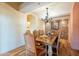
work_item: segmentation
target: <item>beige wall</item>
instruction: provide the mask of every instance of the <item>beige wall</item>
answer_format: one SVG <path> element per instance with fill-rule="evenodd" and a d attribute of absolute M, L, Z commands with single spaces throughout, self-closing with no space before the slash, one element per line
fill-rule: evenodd
<path fill-rule="evenodd" d="M 23 45 L 24 45 L 24 36 L 23 35 L 25 31 L 25 23 L 24 14 L 21 13 L 12 8 L 8 5 L 4 3 L 0 3 L 0 53 L 4 53 L 11 50 Z"/>

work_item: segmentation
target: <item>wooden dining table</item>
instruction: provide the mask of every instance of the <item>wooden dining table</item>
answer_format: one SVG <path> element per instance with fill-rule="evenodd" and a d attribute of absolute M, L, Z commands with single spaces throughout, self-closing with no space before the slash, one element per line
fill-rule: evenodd
<path fill-rule="evenodd" d="M 48 56 L 52 56 L 53 52 L 52 49 L 52 45 L 54 42 L 57 36 L 57 34 L 51 33 L 53 35 L 50 36 L 46 35 L 42 35 L 36 38 L 36 41 L 38 41 L 42 42 L 48 46 L 48 51 L 47 52 Z"/>

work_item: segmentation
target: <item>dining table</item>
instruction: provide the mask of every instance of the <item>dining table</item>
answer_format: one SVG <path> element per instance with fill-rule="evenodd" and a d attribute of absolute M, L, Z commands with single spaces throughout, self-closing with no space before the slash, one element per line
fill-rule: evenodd
<path fill-rule="evenodd" d="M 36 38 L 36 42 L 37 41 L 43 42 L 46 46 L 47 44 L 48 50 L 46 49 L 47 50 L 47 54 L 46 55 L 48 54 L 48 56 L 52 56 L 53 52 L 52 49 L 52 44 L 54 43 L 57 36 L 57 34 L 53 33 L 52 32 L 50 36 L 43 34 L 45 35 L 40 35 L 40 36 Z"/>

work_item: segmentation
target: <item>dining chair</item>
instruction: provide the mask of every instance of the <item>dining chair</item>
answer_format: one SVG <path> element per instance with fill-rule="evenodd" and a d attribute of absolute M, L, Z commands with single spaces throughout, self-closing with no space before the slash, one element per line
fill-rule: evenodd
<path fill-rule="evenodd" d="M 27 31 L 24 35 L 25 41 L 26 54 L 28 57 L 29 55 L 32 56 L 40 56 L 44 54 L 45 53 L 45 49 L 44 49 L 41 47 L 37 47 L 37 45 L 33 35 L 29 32 L 31 31 Z M 41 46 L 41 45 L 40 44 L 40 46 Z"/>
<path fill-rule="evenodd" d="M 35 42 L 33 36 L 30 32 L 29 30 L 25 32 L 27 33 L 24 34 L 25 43 L 26 53 L 27 57 L 29 55 L 36 55 L 36 53 Z"/>
<path fill-rule="evenodd" d="M 34 30 L 33 33 L 34 38 L 35 40 L 38 36 L 39 38 L 39 32 L 36 30 Z"/>
<path fill-rule="evenodd" d="M 57 36 L 53 45 L 52 46 L 53 51 L 53 55 L 58 55 L 59 54 L 59 50 L 60 42 L 60 37 L 61 33 L 59 32 L 57 35 Z"/>

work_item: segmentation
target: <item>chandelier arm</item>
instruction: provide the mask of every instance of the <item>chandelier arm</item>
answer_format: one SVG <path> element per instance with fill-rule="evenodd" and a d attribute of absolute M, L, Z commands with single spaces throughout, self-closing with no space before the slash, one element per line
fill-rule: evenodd
<path fill-rule="evenodd" d="M 48 17 L 48 8 L 46 8 L 47 10 L 47 19 Z"/>

